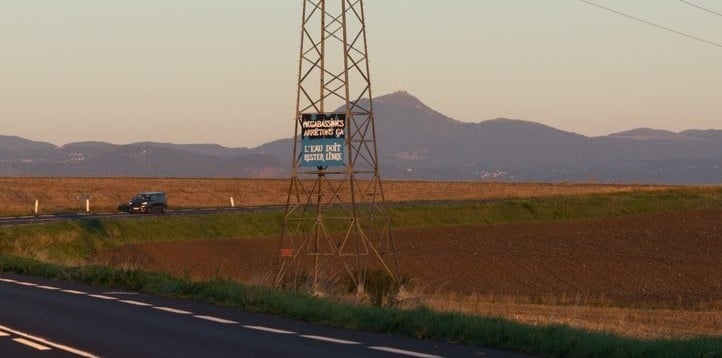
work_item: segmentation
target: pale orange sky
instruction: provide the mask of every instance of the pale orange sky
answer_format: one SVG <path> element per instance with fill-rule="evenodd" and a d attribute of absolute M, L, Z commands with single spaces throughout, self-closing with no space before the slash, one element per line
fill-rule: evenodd
<path fill-rule="evenodd" d="M 160 141 L 180 143 L 214 142 L 228 146 L 250 146 L 292 135 L 301 1 L 291 0 L 260 1 L 129 0 L 112 2 L 92 0 L 28 0 L 3 2 L 0 7 L 0 133 L 60 144 L 76 141 L 97 140 L 113 142 Z M 640 126 L 672 130 L 722 128 L 722 49 L 641 24 L 573 0 L 366 0 L 374 94 L 380 95 L 404 88 L 435 109 L 458 120 L 474 122 L 500 117 L 526 119 L 587 135 L 603 135 Z M 718 43 L 722 43 L 722 18 L 676 1 L 640 0 L 597 0 L 600 4 Z M 722 12 L 722 4 L 715 0 L 696 0 L 697 4 Z"/>

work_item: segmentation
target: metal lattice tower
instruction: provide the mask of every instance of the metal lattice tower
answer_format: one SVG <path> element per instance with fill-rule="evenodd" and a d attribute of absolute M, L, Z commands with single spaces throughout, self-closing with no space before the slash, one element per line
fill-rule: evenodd
<path fill-rule="evenodd" d="M 315 292 L 319 293 L 348 276 L 359 293 L 363 293 L 369 268 L 386 271 L 397 283 L 400 277 L 395 247 L 391 236 L 389 216 L 384 206 L 384 195 L 378 169 L 376 138 L 363 0 L 303 0 L 303 12 L 292 172 L 284 221 L 284 229 L 280 242 L 277 284 L 284 286 L 312 285 Z"/>

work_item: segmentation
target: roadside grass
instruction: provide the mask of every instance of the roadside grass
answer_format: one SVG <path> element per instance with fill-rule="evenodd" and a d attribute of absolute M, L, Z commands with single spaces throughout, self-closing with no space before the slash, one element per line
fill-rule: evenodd
<path fill-rule="evenodd" d="M 563 301 L 564 297 L 547 296 L 545 300 L 537 297 L 475 295 L 464 295 L 456 293 L 441 293 L 429 294 L 421 292 L 416 293 L 412 291 L 409 295 L 408 305 L 422 305 L 435 311 L 448 312 L 457 312 L 473 316 L 500 317 L 531 325 L 546 325 L 553 324 L 564 325 L 589 331 L 602 332 L 638 339 L 677 338 L 695 337 L 702 335 L 722 335 L 720 327 L 722 320 L 722 300 L 716 303 L 698 304 L 693 308 L 671 306 L 664 308 L 647 305 L 627 305 L 610 302 L 576 303 Z"/>
<path fill-rule="evenodd" d="M 276 236 L 280 229 L 282 215 L 278 212 L 256 212 L 240 214 L 222 214 L 202 216 L 185 216 L 149 217 L 122 219 L 86 219 L 35 225 L 0 227 L 0 252 L 52 262 L 66 264 L 80 264 L 99 251 L 133 243 L 142 243 L 166 241 L 227 239 L 241 239 Z"/>
<path fill-rule="evenodd" d="M 92 266 L 72 267 L 43 263 L 35 260 L 0 254 L 0 271 L 79 282 L 108 288 L 132 290 L 156 295 L 188 299 L 251 311 L 273 314 L 334 327 L 410 336 L 425 339 L 436 339 L 451 342 L 550 356 L 581 357 L 603 356 L 610 357 L 722 357 L 722 337 L 705 337 L 677 340 L 639 340 L 623 338 L 608 334 L 592 333 L 559 325 L 537 327 L 516 323 L 502 319 L 474 317 L 455 313 L 442 313 L 423 308 L 407 310 L 358 305 L 262 287 L 247 286 L 223 280 L 196 282 L 159 273 Z"/>
<path fill-rule="evenodd" d="M 192 240 L 237 239 L 273 239 L 280 235 L 283 221 L 283 211 L 278 210 L 247 213 L 229 213 L 198 216 L 135 217 L 131 219 L 85 219 L 39 225 L 0 227 L 0 252 L 62 264 L 81 264 L 98 252 L 127 244 L 153 242 Z M 641 192 L 484 201 L 421 203 L 405 203 L 392 205 L 388 208 L 393 229 L 462 226 L 526 222 L 559 221 L 594 219 L 631 215 L 688 210 L 698 210 L 722 207 L 722 187 L 712 187 L 649 192 Z"/>

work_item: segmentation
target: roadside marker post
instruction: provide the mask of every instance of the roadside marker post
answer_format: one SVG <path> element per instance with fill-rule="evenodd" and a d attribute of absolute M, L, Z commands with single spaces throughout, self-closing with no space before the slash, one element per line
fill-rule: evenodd
<path fill-rule="evenodd" d="M 39 200 L 37 199 L 35 200 L 34 209 L 34 214 L 38 214 L 39 208 Z"/>
<path fill-rule="evenodd" d="M 234 199 L 233 197 L 230 197 L 230 201 L 232 209 L 233 208 L 235 208 L 235 204 Z"/>
<path fill-rule="evenodd" d="M 86 213 L 89 213 L 90 211 L 90 199 L 86 199 L 85 203 L 86 205 L 85 204 Z"/>

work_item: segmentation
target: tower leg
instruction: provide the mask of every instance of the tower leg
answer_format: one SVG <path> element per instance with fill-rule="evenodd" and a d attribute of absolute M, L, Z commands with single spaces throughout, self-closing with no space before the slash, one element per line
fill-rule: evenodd
<path fill-rule="evenodd" d="M 363 0 L 305 0 L 303 6 L 301 40 L 291 177 L 280 247 L 283 253 L 293 252 L 292 264 L 279 265 L 278 277 L 293 278 L 306 277 L 315 293 L 344 276 L 356 287 L 357 294 L 366 293 L 366 279 L 370 261 L 377 261 L 370 267 L 382 269 L 398 282 L 399 272 L 395 246 L 392 240 L 379 172 L 375 122 Z"/>

